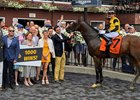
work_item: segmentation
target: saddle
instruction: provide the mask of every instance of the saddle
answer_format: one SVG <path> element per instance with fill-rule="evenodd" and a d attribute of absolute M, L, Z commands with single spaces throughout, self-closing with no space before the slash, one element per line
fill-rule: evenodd
<path fill-rule="evenodd" d="M 118 36 L 114 38 L 112 38 L 112 43 L 108 48 L 110 53 L 117 54 L 121 53 L 120 52 L 120 49 L 122 41 L 122 36 Z M 99 49 L 101 50 L 99 51 L 104 51 L 104 53 L 107 49 L 107 45 L 106 47 L 107 43 L 105 39 L 104 41 L 103 37 L 101 40 L 101 44 Z"/>

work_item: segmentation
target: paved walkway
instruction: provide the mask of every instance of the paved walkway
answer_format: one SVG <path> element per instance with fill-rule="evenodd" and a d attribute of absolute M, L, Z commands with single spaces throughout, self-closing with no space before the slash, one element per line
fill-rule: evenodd
<path fill-rule="evenodd" d="M 128 89 L 130 82 L 126 81 L 123 81 L 118 79 L 114 79 L 106 77 L 104 79 L 103 87 L 94 89 L 90 87 L 95 80 L 95 76 L 93 75 L 82 74 L 66 73 L 65 77 L 65 81 L 60 83 L 54 83 L 51 77 L 49 77 L 50 80 L 50 84 L 47 86 L 43 86 L 40 84 L 35 84 L 34 86 L 30 87 L 26 87 L 23 85 L 21 85 L 14 90 L 11 90 L 10 88 L 6 91 L 0 91 L 0 100 L 140 100 L 140 84 L 137 84 L 137 88 L 135 91 L 131 91 Z"/>

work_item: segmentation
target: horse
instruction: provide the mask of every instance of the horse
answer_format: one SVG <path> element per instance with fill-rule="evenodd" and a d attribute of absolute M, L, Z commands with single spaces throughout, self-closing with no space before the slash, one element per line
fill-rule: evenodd
<path fill-rule="evenodd" d="M 98 31 L 92 27 L 86 22 L 81 18 L 78 21 L 74 22 L 69 25 L 66 30 L 69 31 L 80 31 L 83 37 L 87 44 L 90 56 L 92 56 L 94 60 L 95 64 L 96 80 L 96 82 L 91 86 L 96 87 L 101 86 L 103 81 L 102 66 L 102 60 L 100 59 L 104 59 L 107 58 L 106 54 L 107 53 L 99 50 L 101 42 Z M 123 37 L 122 40 L 120 51 L 120 53 L 118 54 L 109 53 L 108 52 L 109 58 L 117 58 L 121 56 L 127 55 L 130 59 L 130 60 L 134 67 L 135 66 L 136 71 L 136 75 L 134 79 L 131 83 L 130 85 L 130 89 L 134 89 L 137 80 L 140 75 L 140 48 L 139 50 L 140 44 L 140 37 L 132 35 L 127 35 Z"/>

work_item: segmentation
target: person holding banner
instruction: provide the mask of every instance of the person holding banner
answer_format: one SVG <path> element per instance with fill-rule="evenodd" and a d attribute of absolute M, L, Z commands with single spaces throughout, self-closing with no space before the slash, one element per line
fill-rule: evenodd
<path fill-rule="evenodd" d="M 18 38 L 17 39 L 14 35 L 15 30 L 13 26 L 10 26 L 8 29 L 8 35 L 6 35 L 2 38 L 4 45 L 3 50 L 4 48 L 4 61 L 3 76 L 3 88 L 6 89 L 8 84 L 8 87 L 9 85 L 11 89 L 12 89 L 16 88 L 14 86 L 14 63 L 18 62 L 17 61 L 20 50 Z"/>
<path fill-rule="evenodd" d="M 31 29 L 29 31 L 32 33 L 33 37 L 33 39 L 32 37 L 34 44 L 35 42 L 35 46 L 37 46 L 39 41 L 39 37 L 36 35 L 40 33 L 38 33 L 37 24 L 35 27 L 35 25 L 29 28 Z M 36 78 L 32 79 L 34 78 L 31 79 L 34 84 L 35 82 L 35 84 L 39 82 L 39 78 L 41 67 L 42 66 L 36 66 Z"/>
<path fill-rule="evenodd" d="M 24 85 L 28 87 L 31 85 L 33 85 L 33 83 L 32 83 L 30 78 L 33 77 L 35 77 L 35 67 L 31 66 L 23 66 L 23 73 L 22 73 L 24 77 Z M 33 46 L 35 46 L 35 44 L 32 39 L 33 37 L 32 33 L 30 32 L 29 31 L 26 35 L 26 39 L 27 40 L 23 41 L 22 45 Z"/>
<path fill-rule="evenodd" d="M 51 53 L 54 58 L 55 54 L 52 40 L 49 38 L 49 34 L 47 30 L 44 30 L 43 33 L 43 38 L 39 40 L 39 43 L 38 43 L 40 47 L 43 47 L 42 58 L 43 70 L 42 85 L 47 84 L 49 84 L 47 73 L 48 66 L 51 61 Z"/>

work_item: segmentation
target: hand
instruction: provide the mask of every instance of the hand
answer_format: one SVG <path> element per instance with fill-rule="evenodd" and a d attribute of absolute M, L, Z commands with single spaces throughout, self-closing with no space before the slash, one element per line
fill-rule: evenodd
<path fill-rule="evenodd" d="M 28 43 L 28 46 L 32 46 L 32 43 Z"/>
<path fill-rule="evenodd" d="M 70 25 L 68 22 L 66 27 L 67 29 Z"/>
<path fill-rule="evenodd" d="M 47 56 L 43 56 L 44 59 L 47 60 Z"/>
<path fill-rule="evenodd" d="M 47 57 L 43 58 L 46 60 L 47 60 Z"/>
<path fill-rule="evenodd" d="M 70 35 L 70 37 L 74 36 L 73 32 L 71 32 Z"/>
<path fill-rule="evenodd" d="M 62 14 L 60 20 L 62 21 L 64 18 L 64 16 Z"/>
<path fill-rule="evenodd" d="M 13 62 L 16 63 L 18 61 L 14 60 Z"/>
<path fill-rule="evenodd" d="M 68 37 L 71 38 L 71 34 L 69 34 Z"/>

